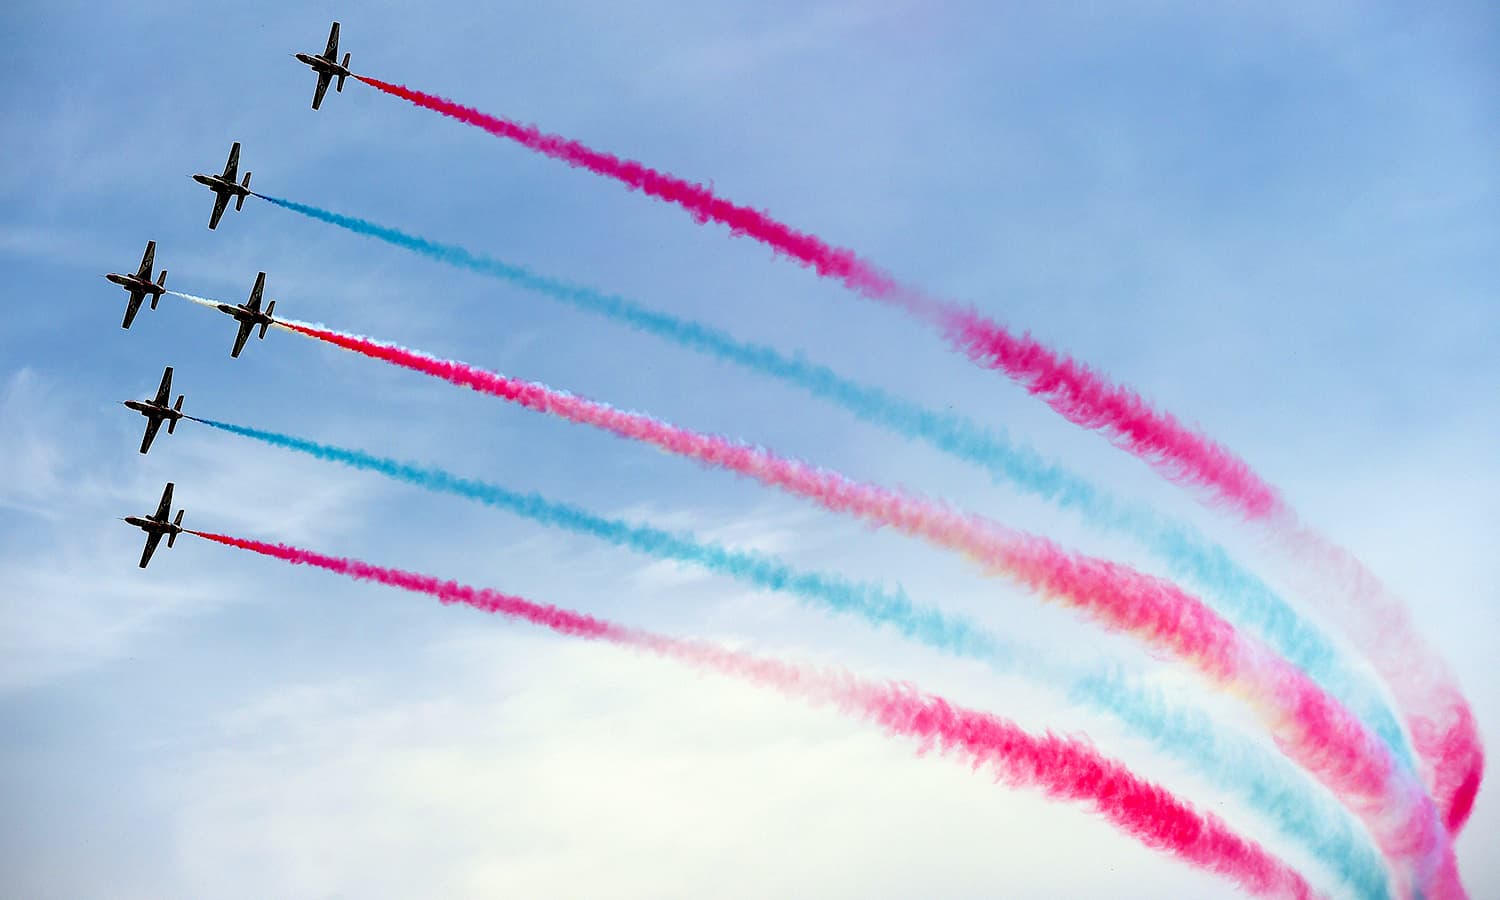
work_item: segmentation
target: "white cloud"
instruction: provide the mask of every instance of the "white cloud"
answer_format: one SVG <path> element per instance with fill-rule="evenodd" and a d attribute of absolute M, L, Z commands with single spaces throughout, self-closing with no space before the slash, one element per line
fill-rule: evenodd
<path fill-rule="evenodd" d="M 985 896 L 1002 887 L 1016 895 L 1089 896 L 1107 886 L 1117 896 L 1231 896 L 1224 883 L 1189 871 L 1116 835 L 1084 814 L 1027 792 L 999 789 L 984 775 L 942 759 L 913 760 L 913 747 L 825 711 L 806 710 L 764 692 L 607 648 L 504 633 L 431 645 L 403 689 L 380 678 L 290 688 L 225 714 L 221 733 L 161 780 L 177 801 L 175 893 L 227 897 L 576 896 L 647 897 L 807 895 L 820 896 Z M 1112 873 L 1130 871 L 1128 885 Z"/>

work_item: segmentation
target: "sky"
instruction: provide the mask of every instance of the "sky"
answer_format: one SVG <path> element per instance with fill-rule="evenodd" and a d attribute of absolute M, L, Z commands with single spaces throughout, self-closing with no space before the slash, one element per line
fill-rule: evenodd
<path fill-rule="evenodd" d="M 276 331 L 229 360 L 230 321 L 170 296 L 120 330 L 125 294 L 98 275 L 134 269 L 149 238 L 173 288 L 240 303 L 260 270 L 281 313 L 452 356 L 938 498 L 1154 572 L 1142 552 L 950 459 L 784 386 L 495 281 L 333 229 L 253 199 L 209 232 L 210 194 L 185 176 L 218 169 L 236 139 L 255 188 L 462 245 L 798 353 L 860 380 L 998 428 L 1111 490 L 1198 526 L 1247 560 L 1264 560 L 1257 539 L 901 316 L 669 207 L 353 83 L 310 110 L 314 77 L 289 54 L 320 51 L 335 17 L 355 71 L 442 94 L 685 176 L 861 253 L 911 283 L 967 304 L 1093 364 L 1231 446 L 1392 586 L 1468 693 L 1489 748 L 1500 746 L 1500 604 L 1500 400 L 1499 22 L 1483 4 L 1125 3 L 547 3 L 106 5 L 18 1 L 1 10 L 0 247 L 8 284 L 0 360 L 0 894 L 17 897 L 799 896 L 1235 896 L 1230 885 L 1140 846 L 1081 809 L 1017 790 L 864 725 L 729 680 L 186 538 L 139 570 L 140 535 L 115 517 L 151 510 L 168 479 L 189 525 L 438 574 L 662 631 L 917 684 L 1038 729 L 1077 733 L 1300 865 L 1299 851 L 1207 782 L 1049 690 L 716 576 L 187 423 L 139 456 L 141 419 L 118 401 L 150 396 L 168 363 L 190 413 L 392 455 L 894 587 L 1062 657 L 1113 659 L 1187 701 L 1235 717 L 1187 673 L 944 554 L 728 475 Z M 1457 853 L 1473 896 L 1500 896 L 1500 801 L 1485 787 Z"/>

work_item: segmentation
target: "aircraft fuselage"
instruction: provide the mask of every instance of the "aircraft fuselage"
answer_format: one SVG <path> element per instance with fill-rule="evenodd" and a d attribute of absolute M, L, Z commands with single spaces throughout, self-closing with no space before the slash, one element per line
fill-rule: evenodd
<path fill-rule="evenodd" d="M 303 53 L 296 53 L 295 58 L 317 71 L 324 72 L 337 76 L 341 75 L 347 77 L 352 76 L 352 72 L 341 64 L 326 59 L 322 57 Z"/>
<path fill-rule="evenodd" d="M 192 178 L 199 183 L 217 192 L 228 192 L 236 196 L 249 195 L 249 188 L 235 182 L 227 180 L 218 175 L 193 174 Z"/>
<path fill-rule="evenodd" d="M 230 315 L 240 322 L 247 322 L 255 325 L 266 324 L 274 324 L 275 320 L 264 312 L 247 310 L 241 306 L 237 306 L 221 303 L 216 305 L 220 311 Z"/>
<path fill-rule="evenodd" d="M 104 277 L 111 282 L 129 290 L 157 294 L 163 293 L 165 288 L 149 280 L 140 278 L 133 274 L 108 273 Z"/>
<path fill-rule="evenodd" d="M 131 400 L 122 401 L 123 405 L 130 409 L 134 410 L 149 418 L 159 418 L 175 420 L 184 415 L 180 411 L 148 401 Z"/>
<path fill-rule="evenodd" d="M 182 527 L 168 522 L 147 517 L 131 516 L 125 516 L 124 521 L 133 526 L 141 529 L 149 534 L 153 533 L 164 535 L 169 535 L 181 533 Z"/>

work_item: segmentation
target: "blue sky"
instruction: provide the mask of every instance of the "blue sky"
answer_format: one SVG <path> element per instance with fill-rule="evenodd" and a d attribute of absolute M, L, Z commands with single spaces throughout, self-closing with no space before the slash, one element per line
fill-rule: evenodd
<path fill-rule="evenodd" d="M 229 320 L 169 297 L 122 332 L 123 293 L 97 276 L 134 267 L 148 238 L 177 289 L 240 301 L 261 269 L 280 311 L 451 355 L 939 497 L 1150 569 L 1151 561 L 971 469 L 769 382 L 545 300 L 252 202 L 208 232 L 209 194 L 184 176 L 217 169 L 234 139 L 257 188 L 444 239 L 808 355 L 853 376 L 996 425 L 1102 483 L 1194 522 L 1254 560 L 1254 541 L 904 319 L 686 215 L 353 84 L 310 111 L 313 77 L 288 54 L 319 49 L 335 16 L 356 70 L 450 96 L 700 180 L 1079 355 L 1229 443 L 1401 592 L 1468 692 L 1492 748 L 1500 709 L 1495 687 L 1500 340 L 1499 22 L 1477 2 L 1413 10 L 1387 4 L 1068 4 L 1046 13 L 986 4 L 859 3 L 370 5 L 141 3 L 126 9 L 21 1 L 0 12 L 5 92 L 0 241 L 10 287 L 0 337 L 0 795 L 0 885 L 7 896 L 325 897 L 551 895 L 1222 896 L 1227 886 L 1137 846 L 1081 812 L 1014 791 L 843 719 L 721 680 L 187 540 L 138 571 L 139 536 L 112 517 L 150 508 L 170 478 L 190 524 L 444 574 L 652 627 L 918 682 L 1034 726 L 1076 731 L 1300 861 L 1207 785 L 1049 693 L 724 580 L 186 424 L 139 457 L 140 419 L 117 401 L 148 395 L 169 363 L 190 412 L 391 454 L 894 585 L 1064 654 L 1114 655 L 1191 700 L 1216 705 L 1190 679 L 944 555 L 679 460 L 276 333 L 231 361 Z M 1492 844 L 1500 806 L 1484 791 L 1458 854 L 1474 895 L 1500 894 Z"/>

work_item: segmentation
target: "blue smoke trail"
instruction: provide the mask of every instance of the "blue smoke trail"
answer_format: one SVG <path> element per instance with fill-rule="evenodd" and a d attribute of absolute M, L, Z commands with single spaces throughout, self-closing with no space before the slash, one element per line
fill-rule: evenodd
<path fill-rule="evenodd" d="M 1078 513 L 1093 526 L 1132 537 L 1165 563 L 1174 580 L 1190 583 L 1205 596 L 1218 599 L 1215 608 L 1238 626 L 1254 633 L 1351 710 L 1387 745 L 1408 771 L 1415 771 L 1412 751 L 1404 730 L 1375 685 L 1350 669 L 1335 645 L 1260 579 L 1235 562 L 1226 551 L 1186 525 L 1174 523 L 1144 505 L 1121 502 L 1088 481 L 1045 460 L 1031 448 L 1012 444 L 1004 433 L 990 430 L 960 415 L 932 410 L 879 389 L 848 380 L 828 368 L 765 346 L 742 342 L 719 330 L 651 310 L 632 301 L 545 276 L 456 246 L 432 241 L 368 221 L 289 200 L 256 194 L 270 203 L 449 264 L 497 277 L 676 343 L 798 386 L 839 406 L 859 417 L 986 469 L 992 477 Z"/>
<path fill-rule="evenodd" d="M 424 489 L 458 495 L 546 524 L 585 534 L 659 558 L 694 564 L 765 589 L 790 593 L 826 611 L 858 615 L 873 624 L 893 627 L 906 637 L 954 655 L 979 660 L 999 671 L 1042 679 L 1064 691 L 1074 702 L 1113 714 L 1160 751 L 1196 768 L 1275 823 L 1284 833 L 1303 844 L 1362 897 L 1388 898 L 1389 887 L 1380 857 L 1343 808 L 1287 760 L 1248 739 L 1218 727 L 1203 711 L 1175 706 L 1162 693 L 1132 682 L 1124 673 L 1108 667 L 1082 673 L 1069 670 L 1047 656 L 1000 639 L 968 619 L 914 604 L 903 592 L 823 573 L 798 571 L 773 557 L 700 541 L 694 536 L 597 516 L 578 507 L 425 467 L 273 432 L 190 416 L 205 425 L 275 446 L 380 474 Z"/>

